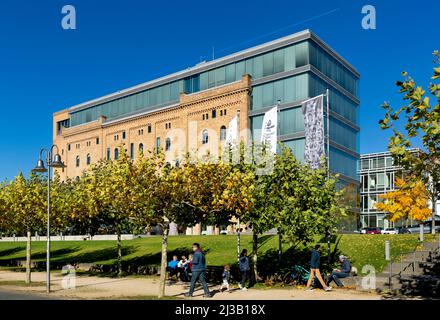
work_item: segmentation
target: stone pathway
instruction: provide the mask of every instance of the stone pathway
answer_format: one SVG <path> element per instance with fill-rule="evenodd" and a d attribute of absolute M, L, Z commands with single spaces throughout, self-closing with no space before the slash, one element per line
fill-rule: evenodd
<path fill-rule="evenodd" d="M 64 290 L 61 285 L 62 279 L 60 272 L 53 272 L 52 277 L 53 292 L 49 296 L 64 299 L 125 299 L 152 298 L 157 296 L 158 288 L 158 278 L 150 277 L 139 277 L 111 278 L 88 276 L 78 276 L 76 279 L 76 288 Z M 230 300 L 349 300 L 376 300 L 381 299 L 381 296 L 375 293 L 361 292 L 355 290 L 341 289 L 336 289 L 331 292 L 325 292 L 322 290 L 317 290 L 310 292 L 295 288 L 267 289 L 251 289 L 247 291 L 234 290 L 230 293 L 226 292 L 218 293 L 218 286 L 211 286 L 210 288 L 214 295 L 213 299 Z M 45 273 L 35 271 L 32 275 L 32 280 L 41 283 L 36 286 L 29 287 L 14 285 L 0 285 L 2 290 L 10 290 L 14 292 L 25 292 L 46 297 L 44 283 Z M 166 287 L 166 295 L 171 298 L 184 298 L 183 295 L 187 290 L 187 284 L 174 284 Z M 24 273 L 0 270 L 0 282 L 4 284 L 8 281 L 20 281 L 24 280 Z M 203 293 L 199 288 L 195 293 L 194 299 L 203 299 Z"/>

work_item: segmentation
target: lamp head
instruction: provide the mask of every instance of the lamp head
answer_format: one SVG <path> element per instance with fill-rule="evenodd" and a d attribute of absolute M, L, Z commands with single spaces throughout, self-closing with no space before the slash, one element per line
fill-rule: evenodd
<path fill-rule="evenodd" d="M 61 160 L 61 157 L 58 153 L 56 154 L 55 155 L 51 165 L 54 168 L 63 168 L 65 166 Z"/>
<path fill-rule="evenodd" d="M 36 167 L 33 169 L 31 170 L 34 172 L 45 172 L 48 170 L 45 167 L 43 160 L 40 158 L 37 163 Z"/>

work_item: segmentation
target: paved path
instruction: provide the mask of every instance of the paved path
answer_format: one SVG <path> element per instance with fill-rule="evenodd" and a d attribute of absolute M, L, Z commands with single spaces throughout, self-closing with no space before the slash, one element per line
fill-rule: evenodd
<path fill-rule="evenodd" d="M 40 294 L 27 293 L 22 291 L 13 290 L 5 288 L 0 288 L 0 300 L 45 300 L 50 298 L 46 297 Z"/>
<path fill-rule="evenodd" d="M 62 289 L 61 284 L 62 279 L 60 273 L 53 272 L 52 277 L 53 291 L 50 295 L 54 297 L 66 299 L 126 299 L 154 297 L 158 294 L 158 278 L 154 277 L 136 277 L 112 278 L 89 276 L 80 276 L 76 278 L 76 287 L 73 289 Z M 218 286 L 211 286 L 211 290 L 214 294 L 213 299 L 230 300 L 341 300 L 376 300 L 381 299 L 381 296 L 374 293 L 368 293 L 344 289 L 337 289 L 332 292 L 325 292 L 322 290 L 316 290 L 312 292 L 307 292 L 302 289 L 291 288 L 287 289 L 252 289 L 245 291 L 234 290 L 230 293 L 225 292 L 221 293 L 218 292 Z M 187 284 L 174 284 L 166 287 L 166 295 L 170 297 L 183 298 L 183 294 L 188 291 Z M 44 285 L 28 287 L 8 285 L 2 287 L 3 290 L 8 289 L 24 292 L 38 294 L 44 294 L 45 290 Z M 7 271 L 0 270 L 0 282 L 24 280 L 24 273 Z M 44 282 L 45 273 L 39 272 L 33 272 L 32 277 L 33 281 Z M 194 299 L 202 299 L 203 292 L 199 288 L 195 293 Z"/>

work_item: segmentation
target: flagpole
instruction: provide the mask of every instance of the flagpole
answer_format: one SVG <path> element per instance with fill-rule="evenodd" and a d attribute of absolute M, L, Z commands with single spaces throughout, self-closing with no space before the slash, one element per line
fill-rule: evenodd
<path fill-rule="evenodd" d="M 237 222 L 237 261 L 239 261 L 241 248 L 241 242 L 240 233 L 241 225 L 240 217 L 238 217 Z M 240 133 L 239 135 L 240 129 L 240 108 L 239 110 L 238 108 L 236 118 L 237 116 L 237 124 L 238 144 L 238 152 L 239 152 L 238 156 L 238 160 L 239 162 L 241 158 L 240 155 L 241 150 L 240 145 Z"/>
<path fill-rule="evenodd" d="M 282 237 L 281 233 L 277 230 L 278 236 L 278 258 L 279 262 L 281 262 L 282 254 Z M 280 127 L 280 109 L 279 109 L 281 102 L 278 98 L 276 108 L 277 106 L 277 142 L 278 140 L 279 133 Z"/>
<path fill-rule="evenodd" d="M 330 120 L 329 122 L 330 117 L 329 112 L 330 112 L 329 105 L 329 90 L 327 87 L 326 92 L 326 115 L 327 135 L 327 178 L 329 181 L 330 175 L 330 130 Z M 327 259 L 329 264 L 330 264 L 331 256 L 331 236 L 330 232 L 327 232 L 327 250 L 328 255 Z"/>
<path fill-rule="evenodd" d="M 331 177 L 330 176 L 330 132 L 330 120 L 329 122 L 330 117 L 329 112 L 330 112 L 329 103 L 329 90 L 327 87 L 326 92 L 326 113 L 327 137 L 327 178 Z"/>

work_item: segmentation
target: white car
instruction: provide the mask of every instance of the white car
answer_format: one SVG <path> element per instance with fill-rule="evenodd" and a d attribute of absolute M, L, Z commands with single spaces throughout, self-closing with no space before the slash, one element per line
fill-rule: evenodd
<path fill-rule="evenodd" d="M 381 233 L 384 234 L 398 234 L 398 230 L 395 228 L 386 228 L 382 230 Z"/>

